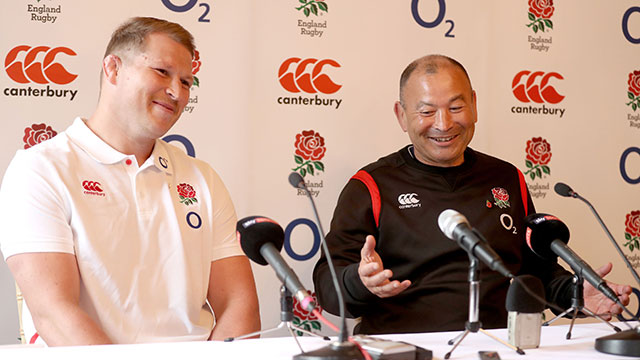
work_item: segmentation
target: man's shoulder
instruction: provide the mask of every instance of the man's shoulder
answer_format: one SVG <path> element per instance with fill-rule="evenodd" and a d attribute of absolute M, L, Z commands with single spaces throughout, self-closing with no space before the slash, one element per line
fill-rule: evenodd
<path fill-rule="evenodd" d="M 174 169 L 179 172 L 183 172 L 200 173 L 206 177 L 209 176 L 218 176 L 216 172 L 208 162 L 189 155 L 183 150 L 178 147 L 159 139 L 158 142 L 163 146 L 164 150 L 173 161 Z"/>
<path fill-rule="evenodd" d="M 398 168 L 402 166 L 406 163 L 405 159 L 401 155 L 401 151 L 405 150 L 404 148 L 400 150 L 389 154 L 380 158 L 374 162 L 368 164 L 359 170 L 363 170 L 372 175 L 381 175 L 390 172 L 394 172 Z"/>
<path fill-rule="evenodd" d="M 484 167 L 495 167 L 516 169 L 516 166 L 511 163 L 507 161 L 491 155 L 475 150 L 470 149 L 473 153 L 476 159 L 476 162 Z"/>

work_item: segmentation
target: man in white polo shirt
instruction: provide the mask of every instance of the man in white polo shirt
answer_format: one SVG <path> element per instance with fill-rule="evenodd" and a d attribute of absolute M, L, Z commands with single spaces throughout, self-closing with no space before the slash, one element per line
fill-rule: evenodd
<path fill-rule="evenodd" d="M 40 337 L 49 345 L 97 344 L 220 339 L 252 332 L 260 328 L 257 294 L 251 269 L 235 238 L 236 214 L 228 193 L 220 178 L 210 166 L 159 139 L 174 125 L 187 103 L 192 82 L 193 37 L 178 24 L 151 18 L 132 18 L 114 32 L 103 59 L 100 100 L 94 114 L 88 119 L 77 118 L 65 132 L 30 149 L 18 151 L 6 172 L 0 193 L 0 239 L 5 260 L 22 291 Z"/>

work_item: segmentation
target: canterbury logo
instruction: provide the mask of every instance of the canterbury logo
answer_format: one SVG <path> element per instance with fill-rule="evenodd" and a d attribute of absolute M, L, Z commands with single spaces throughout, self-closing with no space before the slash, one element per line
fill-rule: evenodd
<path fill-rule="evenodd" d="M 97 192 L 101 193 L 104 191 L 103 190 L 100 183 L 95 181 L 86 181 L 86 180 L 82 182 L 82 185 L 85 190 L 93 192 Z"/>
<path fill-rule="evenodd" d="M 409 193 L 407 194 L 402 194 L 398 196 L 398 202 L 402 205 L 410 205 L 417 204 L 421 201 L 416 197 L 419 196 L 415 193 Z"/>
<path fill-rule="evenodd" d="M 565 96 L 558 94 L 554 87 L 549 84 L 550 78 L 563 79 L 562 75 L 556 72 L 545 73 L 540 71 L 532 72 L 525 70 L 516 74 L 512 82 L 513 95 L 522 102 L 528 103 L 532 101 L 536 103 L 547 103 L 556 104 L 563 100 Z"/>
<path fill-rule="evenodd" d="M 71 56 L 77 55 L 74 51 L 66 47 L 60 47 L 52 48 L 45 46 L 29 47 L 31 46 L 21 45 L 10 50 L 5 59 L 5 69 L 9 77 L 17 83 L 25 84 L 31 82 L 42 84 L 54 83 L 61 85 L 67 84 L 75 80 L 78 75 L 69 73 L 60 63 L 55 62 L 57 54 L 62 53 Z M 35 61 L 40 53 L 44 53 L 42 62 Z M 25 53 L 22 59 L 17 59 L 21 53 Z"/>
<path fill-rule="evenodd" d="M 334 83 L 328 75 L 322 73 L 324 65 L 329 65 L 335 67 L 340 67 L 340 64 L 335 61 L 330 59 L 319 60 L 312 58 L 302 60 L 301 58 L 293 57 L 285 60 L 281 65 L 278 74 L 279 79 L 281 86 L 290 92 L 297 93 L 302 91 L 306 93 L 318 93 L 331 94 L 336 92 L 343 86 Z M 289 71 L 292 64 L 296 64 L 293 71 Z"/>

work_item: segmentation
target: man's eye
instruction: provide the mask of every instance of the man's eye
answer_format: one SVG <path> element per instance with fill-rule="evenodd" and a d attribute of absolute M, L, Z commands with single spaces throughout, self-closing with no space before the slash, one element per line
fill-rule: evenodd
<path fill-rule="evenodd" d="M 166 70 L 159 68 L 154 69 L 159 73 L 163 75 L 166 75 L 168 72 Z"/>
<path fill-rule="evenodd" d="M 435 111 L 422 111 L 419 113 L 423 116 L 433 116 L 435 113 Z"/>
<path fill-rule="evenodd" d="M 452 107 L 450 108 L 451 112 L 458 112 L 462 111 L 463 107 L 462 106 L 458 106 L 456 107 Z"/>

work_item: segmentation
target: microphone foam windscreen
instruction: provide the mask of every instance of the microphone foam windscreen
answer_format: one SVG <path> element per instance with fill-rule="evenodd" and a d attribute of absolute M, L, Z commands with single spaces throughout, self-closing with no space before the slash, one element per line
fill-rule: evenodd
<path fill-rule="evenodd" d="M 571 196 L 572 189 L 567 185 L 561 182 L 559 182 L 555 184 L 554 189 L 556 193 L 562 196 L 567 197 Z"/>
<path fill-rule="evenodd" d="M 295 188 L 304 188 L 304 180 L 302 176 L 298 173 L 297 172 L 293 172 L 289 175 L 288 179 L 291 185 Z"/>
<path fill-rule="evenodd" d="M 526 242 L 533 252 L 542 258 L 550 260 L 556 259 L 556 255 L 551 249 L 551 243 L 555 240 L 561 240 L 566 244 L 569 240 L 569 229 L 563 222 L 556 217 L 548 214 L 537 213 L 527 216 L 524 220 L 526 227 Z"/>
<path fill-rule="evenodd" d="M 508 289 L 506 300 L 506 310 L 511 312 L 528 313 L 541 313 L 545 307 L 545 303 L 541 302 L 526 291 L 523 285 L 526 285 L 529 290 L 542 299 L 545 299 L 545 294 L 544 287 L 540 279 L 531 275 L 520 275 L 513 280 Z"/>
<path fill-rule="evenodd" d="M 262 216 L 250 216 L 242 219 L 237 222 L 237 237 L 242 249 L 249 259 L 261 265 L 267 265 L 268 263 L 261 254 L 260 250 L 263 245 L 267 243 L 272 243 L 279 252 L 281 250 L 284 242 L 284 232 L 281 226 L 273 220 Z"/>

